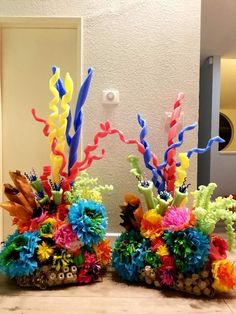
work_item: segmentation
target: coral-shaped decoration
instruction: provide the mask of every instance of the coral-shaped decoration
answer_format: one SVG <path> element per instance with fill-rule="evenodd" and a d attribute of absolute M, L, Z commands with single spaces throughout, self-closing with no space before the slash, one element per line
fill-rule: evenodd
<path fill-rule="evenodd" d="M 60 68 L 53 67 L 53 74 L 49 82 L 49 86 L 53 96 L 49 106 L 51 113 L 46 121 L 37 116 L 35 109 L 31 110 L 36 120 L 44 124 L 43 133 L 48 138 L 51 150 L 50 154 L 51 166 L 45 165 L 42 173 L 39 177 L 34 170 L 23 175 L 18 171 L 9 173 L 14 184 L 4 184 L 4 192 L 9 201 L 0 204 L 0 206 L 9 212 L 17 229 L 3 244 L 0 254 L 0 270 L 10 277 L 15 279 L 20 286 L 34 286 L 44 289 L 52 286 L 75 283 L 88 283 L 100 280 L 101 276 L 111 257 L 111 250 L 109 241 L 105 239 L 107 223 L 107 212 L 102 200 L 102 193 L 114 189 L 111 185 L 102 186 L 98 184 L 98 179 L 90 177 L 84 170 L 90 167 L 93 161 L 101 159 L 104 154 L 104 149 L 101 156 L 91 154 L 98 146 L 100 139 L 110 134 L 119 133 L 116 129 L 111 130 L 109 122 L 101 125 L 101 130 L 95 136 L 93 145 L 87 145 L 84 150 L 85 158 L 79 162 L 77 154 L 80 137 L 82 118 L 82 107 L 85 102 L 93 73 L 92 69 L 88 69 L 88 75 L 80 89 L 74 117 L 74 135 L 71 134 L 72 115 L 70 106 L 73 90 L 73 83 L 68 73 L 65 78 L 65 87 L 60 77 Z M 67 161 L 65 153 L 67 143 L 69 154 Z M 67 165 L 69 170 L 64 170 Z"/>
<path fill-rule="evenodd" d="M 181 110 L 183 94 L 179 94 L 175 103 L 170 123 L 170 128 L 168 134 L 168 147 L 164 153 L 164 161 L 159 164 L 146 139 L 147 131 L 147 122 L 138 114 L 138 122 L 141 126 L 140 139 L 143 149 L 139 150 L 143 157 L 146 168 L 151 171 L 152 180 L 146 179 L 142 173 L 138 158 L 131 155 L 127 157 L 131 167 L 131 172 L 138 180 L 138 190 L 145 199 L 147 210 L 140 216 L 139 223 L 134 224 L 135 218 L 135 206 L 126 205 L 122 207 L 122 217 L 124 221 L 121 225 L 126 229 L 116 241 L 114 245 L 113 256 L 113 265 L 120 276 L 128 282 L 143 282 L 157 288 L 170 288 L 197 295 L 212 297 L 218 292 L 227 292 L 236 285 L 236 273 L 233 263 L 227 259 L 227 251 L 232 249 L 235 237 L 234 223 L 236 219 L 236 215 L 232 210 L 236 205 L 236 201 L 230 196 L 226 198 L 218 197 L 212 202 L 211 198 L 217 184 L 211 183 L 207 186 L 200 186 L 197 191 L 193 192 L 193 205 L 188 205 L 188 192 L 189 186 L 186 182 L 190 158 L 193 153 L 203 153 L 209 150 L 214 142 L 223 142 L 221 138 L 217 136 L 209 140 L 205 148 L 194 148 L 185 153 L 179 153 L 179 161 L 175 160 L 177 150 L 183 143 L 185 134 L 195 128 L 197 124 L 192 124 L 179 131 L 179 119 Z M 222 220 L 225 224 L 227 241 L 215 233 L 216 223 Z M 133 195 L 136 205 L 141 207 L 141 201 Z"/>

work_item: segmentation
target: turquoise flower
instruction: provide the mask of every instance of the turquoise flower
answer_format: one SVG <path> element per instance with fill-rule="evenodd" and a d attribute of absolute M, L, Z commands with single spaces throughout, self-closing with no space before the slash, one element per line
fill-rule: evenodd
<path fill-rule="evenodd" d="M 148 248 L 150 247 L 150 243 L 148 239 L 142 237 L 139 232 L 133 230 L 123 233 L 121 235 L 115 242 L 112 255 L 112 262 L 113 266 L 121 277 L 127 281 L 134 282 L 138 281 L 139 274 L 145 265 L 145 260 Z"/>
<path fill-rule="evenodd" d="M 40 240 L 38 231 L 32 232 L 25 232 L 21 234 L 17 231 L 10 235 L 7 239 L 0 253 L 0 270 L 5 273 L 11 278 L 23 276 L 31 274 L 38 268 L 38 264 L 34 257 L 35 250 L 37 247 Z"/>
<path fill-rule="evenodd" d="M 95 201 L 81 199 L 75 203 L 70 206 L 68 216 L 69 223 L 71 224 L 73 230 L 77 235 L 80 241 L 82 241 L 86 245 L 92 246 L 90 245 L 96 244 L 102 240 L 105 235 L 107 224 L 107 219 L 106 210 L 104 206 L 100 203 L 94 202 Z"/>
<path fill-rule="evenodd" d="M 209 240 L 207 236 L 200 231 L 193 228 L 188 228 L 181 231 L 176 232 L 166 231 L 164 234 L 163 238 L 169 250 L 175 259 L 177 269 L 181 272 L 185 273 L 198 273 L 202 268 L 207 259 L 209 252 L 210 245 L 209 244 Z"/>

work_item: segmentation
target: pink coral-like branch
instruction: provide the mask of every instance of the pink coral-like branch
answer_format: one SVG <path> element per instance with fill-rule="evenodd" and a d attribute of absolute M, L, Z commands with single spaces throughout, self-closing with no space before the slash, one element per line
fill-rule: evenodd
<path fill-rule="evenodd" d="M 45 125 L 43 129 L 43 132 L 46 137 L 49 135 L 49 126 L 48 122 L 44 119 L 41 118 L 36 115 L 36 111 L 34 107 L 31 111 L 33 116 L 36 121 L 46 124 Z"/>
<path fill-rule="evenodd" d="M 111 129 L 110 123 L 111 122 L 107 121 L 105 123 L 101 123 L 100 125 L 101 131 L 97 132 L 94 137 L 93 143 L 92 145 L 90 144 L 85 147 L 84 152 L 85 156 L 83 160 L 74 164 L 70 171 L 69 180 L 70 183 L 74 181 L 79 172 L 86 169 L 91 166 L 92 162 L 96 160 L 102 159 L 105 153 L 105 152 L 104 148 L 102 151 L 102 155 L 100 156 L 90 154 L 95 150 L 96 150 L 99 145 L 100 140 L 105 137 L 109 135 L 116 134 L 118 134 L 120 140 L 126 144 L 133 144 L 137 145 L 138 151 L 143 154 L 144 154 L 145 150 L 143 145 L 138 141 L 134 139 L 125 139 L 124 133 L 117 129 Z M 153 159 L 153 163 L 157 165 L 157 159 L 155 155 L 153 153 L 152 157 Z"/>

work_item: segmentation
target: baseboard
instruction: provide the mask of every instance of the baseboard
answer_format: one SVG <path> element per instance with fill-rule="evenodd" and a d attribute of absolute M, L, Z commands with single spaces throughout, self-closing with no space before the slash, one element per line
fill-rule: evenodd
<path fill-rule="evenodd" d="M 120 236 L 120 233 L 106 233 L 106 238 L 110 240 L 111 244 L 113 244 L 117 238 L 118 237 Z"/>

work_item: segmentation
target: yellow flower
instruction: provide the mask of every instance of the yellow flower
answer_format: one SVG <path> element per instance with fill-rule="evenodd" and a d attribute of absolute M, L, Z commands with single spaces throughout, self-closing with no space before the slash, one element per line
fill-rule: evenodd
<path fill-rule="evenodd" d="M 231 289 L 236 285 L 236 273 L 234 268 L 234 264 L 230 261 L 226 259 L 222 259 L 224 260 L 219 260 L 212 263 L 212 272 L 214 280 L 212 287 L 217 290 L 221 292 L 226 292 Z"/>
<path fill-rule="evenodd" d="M 48 245 L 43 241 L 38 247 L 37 253 L 38 257 L 38 259 L 42 262 L 50 258 L 51 254 L 52 255 L 54 251 L 54 249 Z"/>
<path fill-rule="evenodd" d="M 167 245 L 163 245 L 158 248 L 156 253 L 161 256 L 169 255 L 169 252 L 167 247 L 165 246 Z"/>
<path fill-rule="evenodd" d="M 55 231 L 56 230 L 57 222 L 54 218 L 51 218 L 49 217 L 40 224 L 40 228 L 39 228 L 41 236 L 47 238 L 52 238 Z"/>
<path fill-rule="evenodd" d="M 152 210 L 148 210 L 143 216 L 143 218 L 141 222 L 141 233 L 144 237 L 149 238 L 151 239 L 149 240 L 153 240 L 161 235 L 163 232 L 161 220 L 162 220 L 162 216 L 161 215 L 157 213 L 156 209 L 150 209 Z"/>

